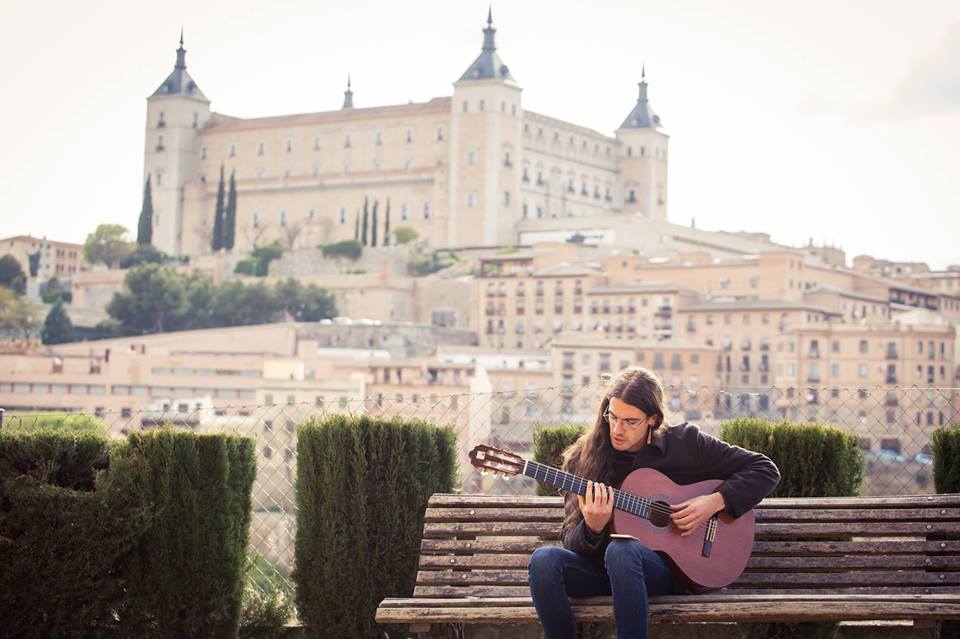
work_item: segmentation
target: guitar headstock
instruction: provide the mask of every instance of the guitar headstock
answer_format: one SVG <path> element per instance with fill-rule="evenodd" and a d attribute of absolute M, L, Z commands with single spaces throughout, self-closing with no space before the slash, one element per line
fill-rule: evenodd
<path fill-rule="evenodd" d="M 472 465 L 482 471 L 492 471 L 507 476 L 519 475 L 523 472 L 525 461 L 522 457 L 513 453 L 486 445 L 481 444 L 474 447 L 469 454 Z"/>

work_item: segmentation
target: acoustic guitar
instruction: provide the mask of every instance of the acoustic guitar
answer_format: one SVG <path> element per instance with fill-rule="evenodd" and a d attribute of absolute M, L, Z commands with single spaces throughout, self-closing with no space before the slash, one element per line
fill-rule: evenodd
<path fill-rule="evenodd" d="M 721 510 L 691 535 L 682 537 L 670 517 L 673 511 L 670 504 L 678 504 L 695 497 L 712 493 L 722 484 L 722 480 L 709 480 L 687 485 L 678 485 L 656 470 L 641 467 L 628 475 L 619 489 L 614 489 L 613 535 L 635 538 L 650 549 L 661 552 L 688 587 L 712 589 L 721 588 L 733 582 L 745 569 L 754 541 L 755 515 L 752 509 L 735 519 Z M 490 471 L 508 476 L 524 475 L 569 492 L 586 495 L 587 479 L 550 466 L 527 460 L 511 452 L 479 444 L 470 453 L 471 464 L 482 471 Z"/>

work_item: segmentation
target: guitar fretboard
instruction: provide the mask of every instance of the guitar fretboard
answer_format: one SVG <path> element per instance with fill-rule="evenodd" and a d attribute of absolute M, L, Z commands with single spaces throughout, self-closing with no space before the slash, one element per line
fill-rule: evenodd
<path fill-rule="evenodd" d="M 524 467 L 523 474 L 566 491 L 585 496 L 587 488 L 587 480 L 576 475 L 534 461 L 526 460 Z M 655 501 L 624 491 L 613 489 L 614 508 L 649 520 L 652 505 Z"/>

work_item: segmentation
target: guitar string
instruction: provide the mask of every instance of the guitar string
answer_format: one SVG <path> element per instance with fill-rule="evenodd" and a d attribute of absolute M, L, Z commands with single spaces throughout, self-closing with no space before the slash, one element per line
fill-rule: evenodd
<path fill-rule="evenodd" d="M 632 514 L 643 517 L 643 508 L 664 516 L 669 516 L 676 512 L 667 506 L 664 506 L 653 500 L 617 489 L 613 489 L 614 495 L 614 506 L 617 507 L 617 498 L 621 497 L 621 505 L 626 505 L 634 509 L 618 508 Z M 533 467 L 534 478 L 539 480 L 538 471 L 543 470 L 544 480 L 566 489 L 565 481 L 569 481 L 570 489 L 579 494 L 580 490 L 586 492 L 587 480 L 567 472 L 558 470 L 552 467 L 535 462 L 529 462 Z M 697 529 L 707 527 L 711 524 L 712 518 L 697 526 Z M 555 476 L 555 480 L 550 479 L 551 471 Z"/>

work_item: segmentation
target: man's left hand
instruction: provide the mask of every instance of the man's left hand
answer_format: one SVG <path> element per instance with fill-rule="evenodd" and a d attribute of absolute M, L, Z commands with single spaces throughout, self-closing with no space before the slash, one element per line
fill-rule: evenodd
<path fill-rule="evenodd" d="M 680 531 L 682 537 L 690 535 L 715 514 L 724 508 L 725 504 L 722 496 L 718 491 L 712 494 L 699 496 L 672 506 L 674 511 L 670 517 Z"/>

